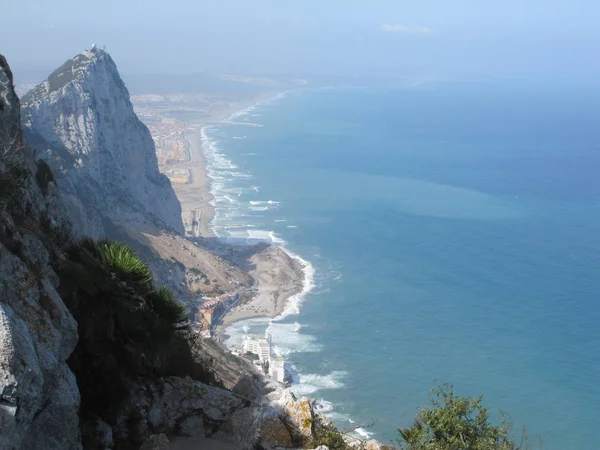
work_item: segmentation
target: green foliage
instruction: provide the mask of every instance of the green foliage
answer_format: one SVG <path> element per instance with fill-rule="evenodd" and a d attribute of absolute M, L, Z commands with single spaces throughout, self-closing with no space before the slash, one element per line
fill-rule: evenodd
<path fill-rule="evenodd" d="M 180 324 L 187 322 L 187 318 L 185 316 L 185 309 L 173 296 L 166 286 L 162 286 L 159 290 L 152 292 L 148 297 L 151 306 L 155 313 L 173 327 L 178 328 Z M 187 329 L 187 325 L 183 325 L 183 329 Z"/>
<path fill-rule="evenodd" d="M 152 285 L 152 275 L 148 267 L 125 245 L 105 239 L 101 240 L 83 239 L 65 251 L 66 258 L 60 271 L 63 298 L 78 323 L 80 341 L 68 362 L 77 377 L 81 393 L 83 414 L 94 414 L 109 421 L 125 399 L 132 380 L 139 377 L 152 376 L 157 374 L 170 375 L 169 366 L 173 353 L 188 361 L 192 360 L 190 346 L 186 344 L 188 326 L 183 307 L 175 299 L 165 286 L 155 291 Z"/>
<path fill-rule="evenodd" d="M 38 185 L 44 194 L 45 192 L 46 194 L 48 186 L 50 182 L 54 182 L 54 176 L 50 168 L 47 163 L 43 160 L 39 160 L 37 163 L 36 180 Z"/>
<path fill-rule="evenodd" d="M 80 241 L 69 253 L 76 259 L 81 258 L 89 262 L 90 257 L 101 264 L 111 272 L 121 282 L 129 283 L 132 287 L 145 293 L 152 289 L 151 282 L 153 278 L 152 274 L 147 265 L 137 257 L 131 248 L 126 245 L 106 239 L 96 240 L 87 238 Z"/>
<path fill-rule="evenodd" d="M 430 398 L 431 407 L 426 407 L 421 410 L 413 426 L 407 429 L 399 428 L 401 449 L 410 450 L 519 450 L 524 448 L 513 441 L 510 436 L 511 426 L 504 420 L 498 425 L 491 424 L 489 411 L 482 404 L 482 397 L 470 398 L 455 396 L 452 386 L 444 384 L 432 390 Z"/>
<path fill-rule="evenodd" d="M 315 448 L 322 445 L 327 446 L 331 450 L 345 450 L 350 448 L 349 444 L 345 440 L 343 435 L 335 427 L 331 426 L 327 427 L 323 426 L 318 429 L 316 433 L 316 437 L 314 440 L 313 444 Z"/>
<path fill-rule="evenodd" d="M 344 434 L 337 429 L 334 425 L 329 422 L 323 422 L 322 417 L 317 416 L 313 424 L 314 434 L 313 438 L 304 443 L 306 448 L 315 448 L 321 446 L 326 446 L 331 450 L 349 450 L 351 447 L 344 437 Z"/>

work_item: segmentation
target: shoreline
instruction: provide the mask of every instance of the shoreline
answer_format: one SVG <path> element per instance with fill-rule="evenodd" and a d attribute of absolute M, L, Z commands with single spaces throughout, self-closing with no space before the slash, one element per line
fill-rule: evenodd
<path fill-rule="evenodd" d="M 252 295 L 249 300 L 231 307 L 213 324 L 212 340 L 225 351 L 238 350 L 235 346 L 228 346 L 226 342 L 230 337 L 238 336 L 240 326 L 247 334 L 244 323 L 263 320 L 267 327 L 267 333 L 271 322 L 299 312 L 299 307 L 304 298 L 314 287 L 314 269 L 311 263 L 273 240 L 253 245 L 241 238 L 239 243 L 231 243 L 219 238 L 213 231 L 212 222 L 216 214 L 212 186 L 213 180 L 209 174 L 207 157 L 203 139 L 209 140 L 203 132 L 208 127 L 235 124 L 234 120 L 246 110 L 263 102 L 278 98 L 291 91 L 284 91 L 261 99 L 229 113 L 225 118 L 200 125 L 191 133 L 186 133 L 185 137 L 190 143 L 190 156 L 193 162 L 194 174 L 193 184 L 202 190 L 201 196 L 204 200 L 202 212 L 198 219 L 198 244 L 239 267 L 254 279 L 254 285 L 244 290 Z M 369 440 L 372 435 L 361 428 L 352 435 L 347 435 L 354 440 Z M 287 268 L 287 279 L 281 279 L 281 267 Z M 323 411 L 323 415 L 328 416 L 327 412 Z"/>
<path fill-rule="evenodd" d="M 186 226 L 186 233 L 193 239 L 198 239 L 198 243 L 220 256 L 228 260 L 249 273 L 255 281 L 254 286 L 247 291 L 254 293 L 249 300 L 228 310 L 215 325 L 214 332 L 217 342 L 222 342 L 227 338 L 226 329 L 235 323 L 255 319 L 273 319 L 298 311 L 297 302 L 313 288 L 311 264 L 292 252 L 275 243 L 265 242 L 270 246 L 254 252 L 256 246 L 249 243 L 232 244 L 221 240 L 213 231 L 213 223 L 216 213 L 212 188 L 213 181 L 207 168 L 208 163 L 204 146 L 206 137 L 204 133 L 206 128 L 236 123 L 235 119 L 245 111 L 262 103 L 282 97 L 293 90 L 286 90 L 262 96 L 251 101 L 239 102 L 213 116 L 210 120 L 196 126 L 194 131 L 185 132 L 184 137 L 188 144 L 190 161 L 188 163 L 191 181 L 188 185 L 177 187 L 176 191 L 185 215 L 190 219 L 190 227 Z M 282 273 L 286 274 L 285 279 L 274 279 Z"/>

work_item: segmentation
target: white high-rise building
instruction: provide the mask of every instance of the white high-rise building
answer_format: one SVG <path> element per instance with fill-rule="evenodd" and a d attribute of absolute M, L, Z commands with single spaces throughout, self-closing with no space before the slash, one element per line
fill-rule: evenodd
<path fill-rule="evenodd" d="M 252 353 L 258 355 L 260 362 L 268 362 L 271 354 L 271 345 L 269 339 L 256 339 L 253 335 L 249 335 L 244 338 L 243 343 L 243 353 Z"/>
<path fill-rule="evenodd" d="M 281 383 L 285 383 L 285 371 L 284 366 L 285 362 L 283 357 L 279 355 L 275 355 L 270 357 L 269 362 L 269 376 Z"/>

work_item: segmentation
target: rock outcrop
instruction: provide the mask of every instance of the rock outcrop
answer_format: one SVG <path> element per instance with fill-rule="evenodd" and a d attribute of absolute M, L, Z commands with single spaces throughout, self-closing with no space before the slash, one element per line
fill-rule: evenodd
<path fill-rule="evenodd" d="M 159 173 L 154 143 L 148 129 L 138 118 L 133 109 L 128 92 L 111 57 L 104 51 L 94 48 L 76 56 L 54 71 L 47 79 L 24 96 L 22 100 L 24 129 L 28 141 L 39 153 L 44 154 L 52 169 L 57 173 L 58 183 L 72 223 L 79 234 L 94 237 L 105 236 L 113 223 L 127 222 L 142 223 L 157 223 L 181 234 L 185 233 L 181 218 L 181 207 L 167 177 Z"/>
<path fill-rule="evenodd" d="M 262 385 L 257 389 L 269 389 L 269 393 L 253 400 L 239 393 L 204 384 L 189 378 L 169 377 L 136 387 L 128 404 L 124 407 L 121 415 L 113 430 L 116 443 L 122 442 L 142 444 L 151 436 L 160 434 L 185 436 L 214 437 L 231 442 L 236 448 L 243 449 L 261 448 L 265 449 L 286 448 L 295 448 L 312 441 L 320 424 L 327 421 L 314 410 L 312 401 L 305 399 L 298 399 L 288 390 L 276 385 Z"/>
<path fill-rule="evenodd" d="M 79 394 L 75 378 L 66 362 L 77 342 L 77 325 L 57 292 L 58 279 L 52 265 L 60 258 L 60 243 L 69 235 L 69 225 L 65 220 L 51 174 L 43 164 L 35 161 L 32 152 L 23 144 L 20 126 L 19 101 L 13 89 L 12 75 L 4 57 L 0 55 L 0 450 L 27 449 L 36 450 L 81 448 L 78 416 Z"/>
<path fill-rule="evenodd" d="M 127 243 L 149 264 L 158 284 L 165 284 L 181 298 L 191 293 L 209 295 L 251 283 L 247 274 L 223 260 L 196 246 L 184 238 L 180 204 L 167 177 L 159 172 L 155 146 L 149 131 L 135 114 L 128 91 L 120 77 L 115 63 L 105 51 L 94 48 L 76 56 L 57 69 L 42 83 L 26 94 L 22 100 L 22 121 L 25 139 L 50 166 L 56 176 L 62 199 L 75 232 L 78 236 L 107 237 Z"/>

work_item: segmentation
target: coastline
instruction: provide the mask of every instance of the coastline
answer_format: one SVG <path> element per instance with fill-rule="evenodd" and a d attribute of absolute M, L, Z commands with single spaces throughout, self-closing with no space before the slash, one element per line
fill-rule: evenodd
<path fill-rule="evenodd" d="M 190 190 L 199 189 L 189 197 L 180 198 L 183 210 L 189 205 L 199 211 L 196 220 L 196 232 L 191 238 L 198 246 L 203 247 L 245 271 L 253 278 L 254 284 L 243 292 L 241 301 L 225 310 L 219 318 L 213 322 L 212 338 L 221 348 L 238 353 L 241 340 L 255 324 L 266 325 L 266 333 L 272 335 L 276 347 L 281 334 L 277 327 L 291 327 L 296 334 L 300 328 L 299 323 L 282 325 L 272 322 L 293 314 L 298 314 L 300 305 L 305 296 L 314 288 L 314 268 L 310 263 L 285 247 L 285 242 L 272 234 L 265 240 L 252 246 L 250 240 L 258 243 L 259 239 L 235 238 L 228 242 L 217 235 L 213 230 L 213 221 L 216 215 L 216 205 L 219 196 L 213 189 L 211 174 L 210 138 L 205 132 L 207 128 L 232 124 L 249 109 L 264 102 L 278 98 L 290 91 L 285 91 L 252 102 L 239 105 L 237 109 L 228 111 L 226 116 L 197 126 L 194 131 L 184 134 L 189 144 L 190 161 L 193 172 Z M 300 389 L 311 382 L 310 374 L 304 380 L 290 361 L 285 361 L 287 376 L 291 377 L 291 383 Z M 369 439 L 372 434 L 359 427 L 349 438 L 358 440 Z M 328 417 L 333 406 L 321 398 L 320 413 Z M 306 394 L 295 392 L 301 396 L 308 395 L 314 391 L 310 389 Z M 327 380 L 338 372 L 321 377 Z M 228 203 L 224 202 L 222 207 L 227 208 Z M 334 378 L 333 387 L 337 386 Z M 350 424 L 355 423 L 349 419 Z"/>
<path fill-rule="evenodd" d="M 214 105 L 210 110 L 207 119 L 199 122 L 183 134 L 183 138 L 187 144 L 189 160 L 186 165 L 191 183 L 174 185 L 177 196 L 181 204 L 185 223 L 187 219 L 191 225 L 186 226 L 186 234 L 192 237 L 216 238 L 211 226 L 215 215 L 214 197 L 211 191 L 212 181 L 208 172 L 206 156 L 203 146 L 204 134 L 205 129 L 212 126 L 218 126 L 226 124 L 229 118 L 265 101 L 276 98 L 286 92 L 277 91 L 275 92 L 268 92 L 254 98 L 225 104 Z"/>
<path fill-rule="evenodd" d="M 312 266 L 306 261 L 276 243 L 258 244 L 254 245 L 247 243 L 233 244 L 219 240 L 212 227 L 216 212 L 212 178 L 209 173 L 205 146 L 207 142 L 206 129 L 212 126 L 223 126 L 231 123 L 245 111 L 264 102 L 278 98 L 291 91 L 272 92 L 244 102 L 238 102 L 211 114 L 211 118 L 183 135 L 187 142 L 189 151 L 188 169 L 191 182 L 185 185 L 176 186 L 176 192 L 181 204 L 184 216 L 188 218 L 190 226 L 186 226 L 186 233 L 200 245 L 248 272 L 256 282 L 248 291 L 252 294 L 248 300 L 228 310 L 219 320 L 215 328 L 215 335 L 218 342 L 222 342 L 227 338 L 226 329 L 237 322 L 261 318 L 273 319 L 298 310 L 297 304 L 303 295 L 312 289 Z"/>

